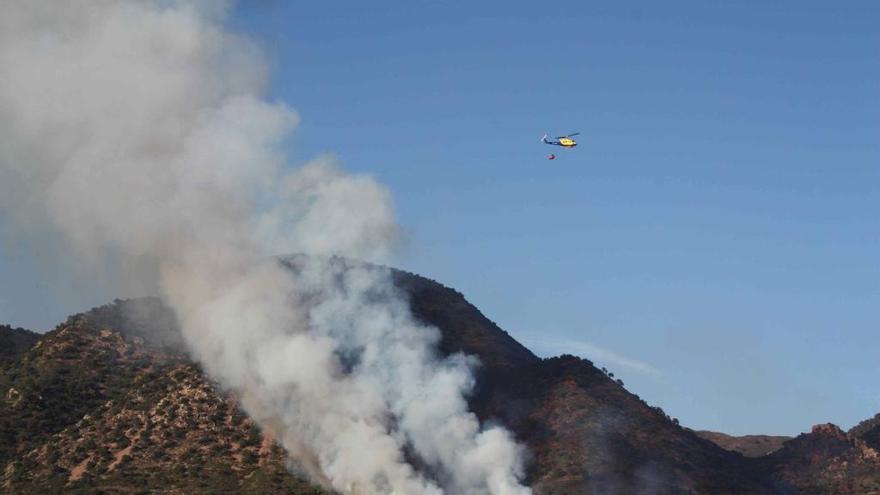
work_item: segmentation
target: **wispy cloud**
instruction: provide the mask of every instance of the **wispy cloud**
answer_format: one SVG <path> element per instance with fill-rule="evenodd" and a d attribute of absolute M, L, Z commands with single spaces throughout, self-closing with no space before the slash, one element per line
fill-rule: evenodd
<path fill-rule="evenodd" d="M 650 364 L 621 354 L 612 350 L 607 349 L 588 341 L 547 336 L 528 335 L 519 339 L 528 347 L 539 355 L 546 356 L 553 356 L 563 354 L 570 354 L 589 359 L 602 365 L 614 367 L 621 367 L 644 374 L 655 375 L 661 375 L 660 371 Z"/>

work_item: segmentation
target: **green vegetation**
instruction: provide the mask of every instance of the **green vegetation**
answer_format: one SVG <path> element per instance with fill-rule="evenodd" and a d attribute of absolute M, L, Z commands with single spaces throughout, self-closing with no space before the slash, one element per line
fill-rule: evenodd
<path fill-rule="evenodd" d="M 16 357 L 30 348 L 39 340 L 39 334 L 20 328 L 14 328 L 8 325 L 0 325 L 0 362 Z"/>
<path fill-rule="evenodd" d="M 849 435 L 856 438 L 860 438 L 873 431 L 880 430 L 880 412 L 873 417 L 861 422 L 849 431 Z"/>

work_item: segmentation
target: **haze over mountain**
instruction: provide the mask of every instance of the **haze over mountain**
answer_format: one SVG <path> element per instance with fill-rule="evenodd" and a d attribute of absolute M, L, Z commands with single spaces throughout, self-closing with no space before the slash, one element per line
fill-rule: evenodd
<path fill-rule="evenodd" d="M 287 470 L 284 451 L 274 442 L 270 426 L 260 427 L 241 410 L 235 395 L 209 378 L 189 358 L 173 314 L 157 298 L 115 302 L 73 317 L 41 337 L 3 327 L 0 338 L 23 335 L 31 340 L 5 356 L 0 369 L 0 422 L 2 485 L 4 493 L 96 492 L 133 493 L 145 490 L 166 493 L 321 493 L 320 479 L 311 478 L 295 464 Z M 403 291 L 416 318 L 441 330 L 440 348 L 445 356 L 461 351 L 480 360 L 469 408 L 484 422 L 505 424 L 529 450 L 526 480 L 536 494 L 873 494 L 880 493 L 880 425 L 869 420 L 848 435 L 832 425 L 818 425 L 813 432 L 785 442 L 777 452 L 760 457 L 745 457 L 705 439 L 626 390 L 623 385 L 585 360 L 570 356 L 541 359 L 519 344 L 454 290 L 410 273 L 391 271 L 396 288 Z"/>

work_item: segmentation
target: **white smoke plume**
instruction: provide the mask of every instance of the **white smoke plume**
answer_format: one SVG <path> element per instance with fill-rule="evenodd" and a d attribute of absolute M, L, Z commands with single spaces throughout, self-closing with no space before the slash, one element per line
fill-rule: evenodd
<path fill-rule="evenodd" d="M 340 255 L 369 260 L 384 260 L 391 250 L 396 229 L 389 192 L 369 177 L 348 175 L 325 158 L 293 170 L 285 161 L 282 145 L 298 121 L 295 112 L 263 97 L 266 69 L 258 50 L 245 38 L 229 32 L 222 24 L 230 6 L 222 2 L 171 0 L 0 0 L 0 205 L 3 215 L 25 227 L 58 230 L 81 263 L 98 265 L 110 255 L 151 267 L 162 294 L 175 311 L 193 353 L 217 381 L 239 394 L 245 409 L 280 440 L 293 459 L 318 482 L 341 493 L 400 494 L 525 494 L 519 448 L 506 429 L 481 427 L 464 399 L 472 385 L 471 361 L 462 355 L 442 358 L 435 352 L 439 331 L 414 322 L 406 303 L 394 290 L 387 270 L 330 257 Z M 316 255 L 281 263 L 270 255 L 297 251 Z"/>

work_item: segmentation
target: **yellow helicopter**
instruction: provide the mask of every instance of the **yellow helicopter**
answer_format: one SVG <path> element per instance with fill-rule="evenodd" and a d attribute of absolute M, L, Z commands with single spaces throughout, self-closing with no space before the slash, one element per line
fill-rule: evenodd
<path fill-rule="evenodd" d="M 545 144 L 561 146 L 567 148 L 571 148 L 577 146 L 577 142 L 571 138 L 580 134 L 581 133 L 577 132 L 568 135 L 555 137 L 554 139 L 548 139 L 548 135 L 546 133 L 542 139 Z"/>
<path fill-rule="evenodd" d="M 570 149 L 577 146 L 577 142 L 571 137 L 581 134 L 578 132 L 563 136 L 559 136 L 552 139 L 548 139 L 548 135 L 546 133 L 541 140 L 546 144 L 560 146 L 565 148 Z M 553 160 L 557 157 L 553 154 L 548 155 L 548 159 Z"/>

